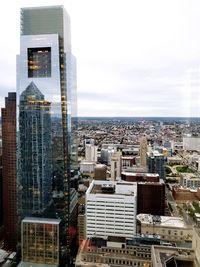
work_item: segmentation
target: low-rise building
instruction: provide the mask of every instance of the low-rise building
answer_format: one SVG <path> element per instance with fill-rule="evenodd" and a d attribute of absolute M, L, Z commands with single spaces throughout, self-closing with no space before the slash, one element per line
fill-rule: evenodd
<path fill-rule="evenodd" d="M 80 247 L 76 260 L 75 267 L 89 267 L 106 266 L 110 267 L 119 266 L 119 267 L 124 266 L 136 266 L 151 267 L 151 246 L 147 245 L 143 245 L 138 243 L 133 240 L 127 240 L 122 237 L 108 237 L 108 240 L 100 239 L 88 239 L 83 241 Z"/>
<path fill-rule="evenodd" d="M 137 216 L 137 220 L 139 224 L 139 233 L 144 234 L 150 234 L 155 235 L 153 234 L 159 235 L 162 240 L 171 241 L 178 241 L 182 242 L 187 241 L 192 241 L 193 231 L 192 227 L 188 227 L 185 223 L 183 219 L 181 217 L 159 216 L 155 216 L 148 214 L 140 214 L 138 215 Z"/>
<path fill-rule="evenodd" d="M 156 246 L 152 246 L 152 267 L 175 267 L 179 266 L 180 267 L 198 267 L 199 265 L 196 259 L 195 258 L 195 254 L 194 250 L 190 248 L 174 247 Z"/>
<path fill-rule="evenodd" d="M 183 159 L 181 157 L 177 156 L 170 156 L 172 157 L 167 157 L 167 163 L 170 164 L 178 165 L 183 164 Z"/>
<path fill-rule="evenodd" d="M 192 173 L 184 173 L 180 174 L 180 185 L 187 188 L 191 188 L 193 189 L 200 188 L 200 177 L 195 175 Z"/>

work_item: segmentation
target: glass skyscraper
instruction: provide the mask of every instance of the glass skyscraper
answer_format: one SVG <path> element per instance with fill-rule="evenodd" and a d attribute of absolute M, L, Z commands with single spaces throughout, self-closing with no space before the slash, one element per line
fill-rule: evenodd
<path fill-rule="evenodd" d="M 50 7 L 21 8 L 21 22 L 20 53 L 17 57 L 17 208 L 19 221 L 26 216 L 53 218 L 61 219 L 60 242 L 62 248 L 61 254 L 69 254 L 69 246 L 71 235 L 70 231 L 71 227 L 71 219 L 77 203 L 77 194 L 71 182 L 71 162 L 73 161 L 75 166 L 76 153 L 75 149 L 76 139 L 76 126 L 72 126 L 72 117 L 76 122 L 76 61 L 71 52 L 70 19 L 63 6 L 54 6 Z"/>

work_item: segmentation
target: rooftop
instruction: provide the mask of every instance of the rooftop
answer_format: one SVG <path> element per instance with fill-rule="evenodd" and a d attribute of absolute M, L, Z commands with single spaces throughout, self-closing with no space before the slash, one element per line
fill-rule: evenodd
<path fill-rule="evenodd" d="M 133 176 L 138 176 L 153 177 L 159 177 L 159 174 L 155 173 L 143 173 L 129 172 L 122 172 L 122 175 Z"/>
<path fill-rule="evenodd" d="M 42 223 L 51 224 L 58 224 L 62 221 L 59 219 L 44 218 L 30 217 L 26 217 L 21 221 L 24 223 L 40 223 L 44 224 Z"/>
<path fill-rule="evenodd" d="M 184 220 L 180 217 L 161 216 L 156 216 L 149 214 L 139 214 L 138 216 L 137 214 L 137 218 L 141 223 L 142 224 L 150 224 L 159 225 L 165 227 L 173 227 L 182 228 L 186 228 L 186 226 Z"/>
<path fill-rule="evenodd" d="M 127 195 L 136 195 L 137 185 L 137 183 L 123 182 L 121 182 L 105 181 L 96 180 L 92 182 L 86 193 L 87 194 L 110 194 Z"/>
<path fill-rule="evenodd" d="M 184 267 L 196 267 L 198 266 L 196 260 L 195 261 L 194 251 L 191 249 L 187 248 L 182 248 L 166 247 L 168 248 L 161 246 L 153 246 L 152 251 L 152 252 L 154 255 L 156 263 L 156 266 L 159 267 L 165 266 L 168 267 L 177 267 L 175 266 Z"/>

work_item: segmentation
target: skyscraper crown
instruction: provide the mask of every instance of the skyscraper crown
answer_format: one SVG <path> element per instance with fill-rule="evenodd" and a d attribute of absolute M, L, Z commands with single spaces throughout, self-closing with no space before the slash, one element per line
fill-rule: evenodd
<path fill-rule="evenodd" d="M 30 96 L 32 100 L 44 100 L 44 96 L 41 92 L 37 87 L 33 81 L 32 81 L 22 93 L 20 97 L 20 101 L 25 101 L 29 99 L 30 101 Z"/>

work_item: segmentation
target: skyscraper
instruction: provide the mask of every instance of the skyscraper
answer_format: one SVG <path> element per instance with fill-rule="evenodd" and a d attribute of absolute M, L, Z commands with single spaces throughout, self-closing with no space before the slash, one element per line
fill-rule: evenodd
<path fill-rule="evenodd" d="M 3 213 L 4 235 L 4 244 L 6 249 L 16 250 L 16 93 L 8 93 L 8 97 L 5 98 L 5 108 L 2 108 L 2 150 L 3 182 Z"/>
<path fill-rule="evenodd" d="M 21 182 L 24 190 L 20 190 L 19 198 L 21 213 L 22 216 L 40 216 L 44 214 L 46 208 L 50 205 L 52 198 L 52 169 L 51 140 L 51 120 L 50 113 L 51 103 L 44 100 L 44 96 L 35 85 L 32 81 L 20 96 L 19 111 L 19 128 L 20 150 L 20 165 L 19 169 Z"/>
<path fill-rule="evenodd" d="M 76 103 L 75 93 L 76 85 L 74 70 L 76 62 L 71 53 L 70 18 L 62 6 L 54 6 L 50 7 L 21 8 L 21 24 L 20 53 L 17 58 L 17 102 L 18 106 L 17 115 L 17 144 L 18 148 L 17 161 L 17 176 L 18 216 L 20 220 L 27 216 L 37 217 L 56 218 L 61 220 L 60 227 L 60 242 L 61 246 L 60 251 L 61 257 L 70 252 L 69 246 L 71 235 L 71 219 L 76 206 L 77 195 L 75 189 L 71 187 L 70 178 L 71 171 L 70 167 L 71 157 L 72 139 L 71 120 L 72 116 L 71 109 L 75 115 Z"/>

